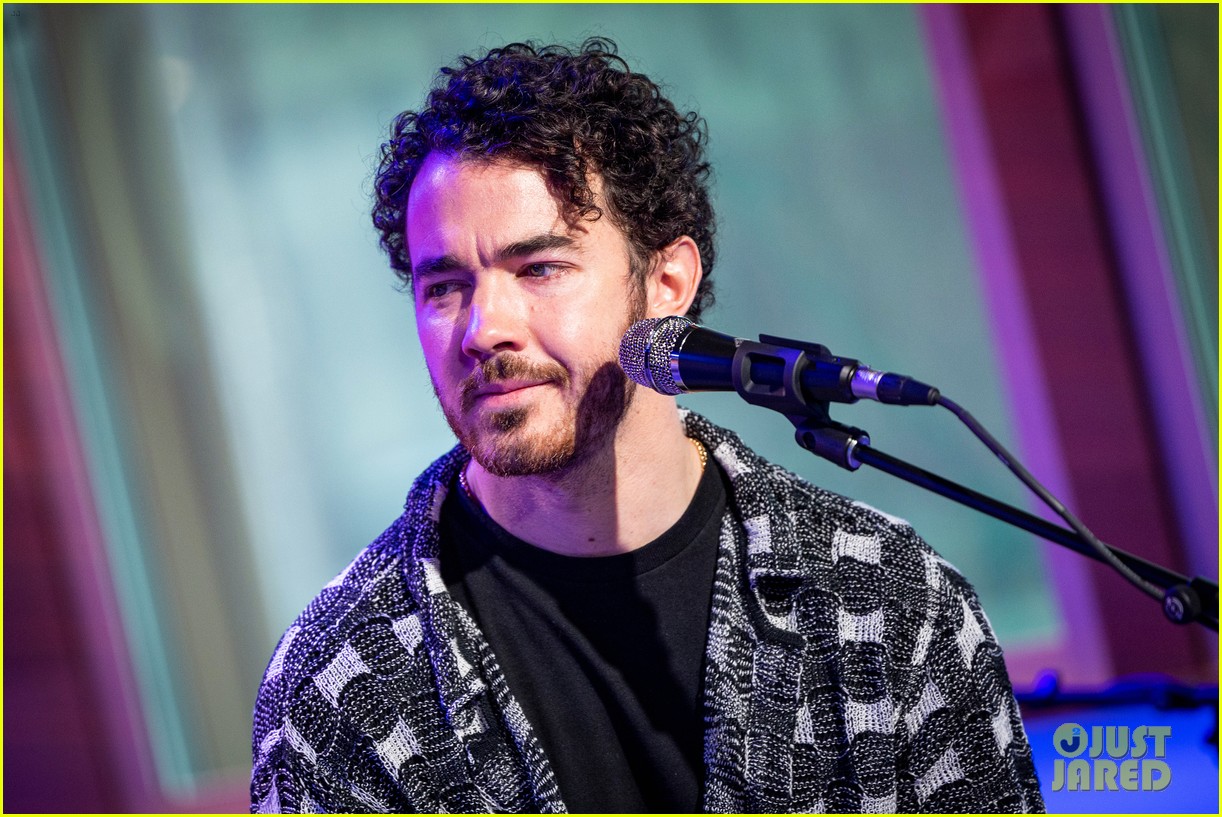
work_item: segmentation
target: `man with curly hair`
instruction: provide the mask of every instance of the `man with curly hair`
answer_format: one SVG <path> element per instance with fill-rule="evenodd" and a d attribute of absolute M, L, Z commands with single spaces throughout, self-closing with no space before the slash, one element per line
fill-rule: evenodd
<path fill-rule="evenodd" d="M 811 486 L 761 459 L 729 432 L 628 381 L 616 361 L 619 339 L 636 319 L 699 314 L 711 301 L 714 224 L 701 118 L 680 113 L 649 78 L 631 71 L 608 41 L 594 38 L 578 49 L 513 44 L 444 68 L 423 109 L 396 118 L 375 181 L 374 225 L 414 304 L 418 333 L 436 396 L 460 444 L 416 479 L 402 516 L 329 585 L 285 633 L 268 666 L 255 709 L 253 811 L 1021 811 L 1042 807 L 1028 746 L 1000 652 L 971 586 L 903 523 Z"/>

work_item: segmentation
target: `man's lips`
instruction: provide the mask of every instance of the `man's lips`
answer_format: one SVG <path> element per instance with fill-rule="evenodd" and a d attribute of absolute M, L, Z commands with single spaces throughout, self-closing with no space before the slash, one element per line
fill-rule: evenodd
<path fill-rule="evenodd" d="M 550 383 L 549 379 L 538 381 L 503 381 L 485 385 L 475 390 L 472 399 L 477 400 L 483 398 L 494 398 L 515 393 Z"/>
<path fill-rule="evenodd" d="M 479 362 L 472 372 L 459 384 L 460 405 L 463 411 L 469 411 L 478 401 L 509 402 L 510 395 L 543 385 L 552 384 L 564 387 L 569 381 L 568 372 L 555 362 L 541 363 L 532 362 L 515 354 L 506 354 Z"/>

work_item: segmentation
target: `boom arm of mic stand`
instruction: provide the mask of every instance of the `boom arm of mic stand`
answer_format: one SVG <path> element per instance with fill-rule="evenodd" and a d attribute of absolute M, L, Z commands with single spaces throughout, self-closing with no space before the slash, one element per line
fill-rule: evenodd
<path fill-rule="evenodd" d="M 1104 561 L 1077 533 L 958 484 L 873 448 L 864 432 L 833 422 L 827 423 L 825 411 L 822 417 L 790 417 L 797 429 L 796 439 L 801 446 L 849 470 L 865 464 L 926 489 L 1098 561 Z M 1217 633 L 1218 627 L 1218 583 L 1198 577 L 1188 578 L 1121 549 L 1105 545 L 1113 554 L 1144 579 L 1168 591 L 1163 611 L 1176 622 L 1195 620 Z M 1167 609 L 1178 604 L 1181 609 Z"/>

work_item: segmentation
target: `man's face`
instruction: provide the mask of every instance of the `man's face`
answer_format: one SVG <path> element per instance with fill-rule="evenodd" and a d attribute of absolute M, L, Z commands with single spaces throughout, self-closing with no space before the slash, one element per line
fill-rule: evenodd
<path fill-rule="evenodd" d="M 555 472 L 578 461 L 614 433 L 636 388 L 626 380 L 616 361 L 621 334 L 643 313 L 644 294 L 630 274 L 628 244 L 622 232 L 606 217 L 569 225 L 539 170 L 502 162 L 477 162 L 433 152 L 411 185 L 405 221 L 418 333 L 435 391 L 452 430 L 482 466 L 501 476 Z"/>

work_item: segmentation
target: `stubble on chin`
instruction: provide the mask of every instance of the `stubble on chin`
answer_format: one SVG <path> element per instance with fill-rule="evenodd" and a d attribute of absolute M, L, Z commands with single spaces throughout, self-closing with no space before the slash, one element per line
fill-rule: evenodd
<path fill-rule="evenodd" d="M 529 412 L 528 408 L 516 408 L 494 413 L 489 416 L 488 421 L 497 431 L 505 433 L 511 432 L 524 424 Z"/>
<path fill-rule="evenodd" d="M 447 419 L 459 440 L 477 462 L 489 472 L 502 477 L 533 475 L 552 473 L 567 466 L 574 458 L 576 443 L 571 424 L 564 423 L 549 429 L 531 429 L 530 416 L 541 411 L 536 407 L 521 407 L 492 413 L 480 418 L 472 418 L 468 424 L 446 412 Z"/>

